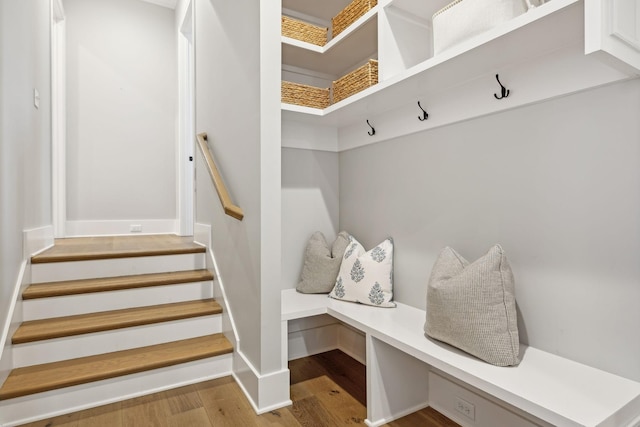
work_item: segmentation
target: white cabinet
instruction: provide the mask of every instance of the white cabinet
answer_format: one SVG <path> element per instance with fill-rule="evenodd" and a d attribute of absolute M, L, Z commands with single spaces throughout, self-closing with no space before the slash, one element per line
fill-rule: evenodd
<path fill-rule="evenodd" d="M 323 110 L 283 104 L 282 115 L 285 125 L 289 121 L 303 122 L 311 126 L 333 127 L 338 129 L 338 151 L 541 101 L 640 75 L 640 0 L 551 0 L 483 33 L 468 39 L 438 54 L 433 56 L 431 16 L 451 0 L 380 0 L 378 5 L 358 25 L 324 48 L 305 49 L 289 41 L 283 41 L 283 62 L 304 71 L 316 70 L 328 78 L 357 65 L 375 52 L 379 60 L 379 83 Z M 502 90 L 495 78 L 498 73 L 511 96 L 498 100 L 492 95 Z M 418 101 L 429 111 L 429 120 L 418 122 Z M 375 136 L 369 136 L 366 120 L 376 127 Z M 285 0 L 293 5 L 297 0 Z"/>
<path fill-rule="evenodd" d="M 585 0 L 585 53 L 589 54 L 594 53 L 598 54 L 616 66 L 620 66 L 628 72 L 638 73 L 640 69 L 640 0 Z"/>

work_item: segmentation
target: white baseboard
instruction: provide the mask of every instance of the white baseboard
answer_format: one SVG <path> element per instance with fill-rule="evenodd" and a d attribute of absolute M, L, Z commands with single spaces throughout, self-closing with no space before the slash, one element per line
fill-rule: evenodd
<path fill-rule="evenodd" d="M 379 427 L 388 424 L 405 416 L 409 415 L 413 413 L 421 410 L 430 406 L 428 403 L 426 403 L 419 405 L 394 414 L 390 417 L 385 419 L 378 420 L 374 422 L 369 420 L 370 419 L 365 419 L 364 422 L 367 426 L 372 427 Z M 470 427 L 465 425 L 461 425 L 464 427 Z"/>
<path fill-rule="evenodd" d="M 260 414 L 291 405 L 289 397 L 289 370 L 285 369 L 264 375 L 259 373 L 242 352 L 240 338 L 237 333 L 233 313 L 230 309 L 223 280 L 214 257 L 211 241 L 211 226 L 207 224 L 195 223 L 194 228 L 194 241 L 207 246 L 207 268 L 214 271 L 214 295 L 216 299 L 223 307 L 222 329 L 224 334 L 232 343 L 235 349 L 232 369 L 234 378 L 251 404 L 256 413 Z"/>
<path fill-rule="evenodd" d="M 20 296 L 24 288 L 29 285 L 30 279 L 28 272 L 28 263 L 25 259 L 21 265 L 11 298 L 11 302 L 4 318 L 0 319 L 3 323 L 0 326 L 0 384 L 3 384 L 13 367 L 13 354 L 12 350 L 11 337 L 23 319 L 22 306 L 22 300 Z"/>
<path fill-rule="evenodd" d="M 248 359 L 244 355 L 240 349 L 236 349 L 234 353 L 233 370 L 233 376 L 236 381 L 245 394 L 254 410 L 257 414 L 261 414 L 292 405 L 289 394 L 289 370 L 285 369 L 264 375 L 259 374 Z"/>
<path fill-rule="evenodd" d="M 179 223 L 177 219 L 167 219 L 147 220 L 134 219 L 130 220 L 114 220 L 92 221 L 67 221 L 65 225 L 66 237 L 92 236 L 115 235 L 130 235 L 153 234 L 177 234 L 179 229 Z M 140 231 L 132 232 L 132 226 L 139 226 Z"/>
<path fill-rule="evenodd" d="M 242 352 L 241 347 L 241 337 L 238 336 L 233 313 L 230 309 L 225 290 L 225 285 L 216 263 L 211 244 L 211 226 L 207 224 L 195 223 L 194 228 L 194 241 L 207 246 L 206 264 L 209 269 L 213 271 L 216 278 L 214 282 L 214 295 L 216 299 L 223 307 L 222 329 L 225 335 L 232 343 L 234 347 L 234 353 L 232 370 L 233 376 L 257 414 L 260 414 L 291 405 L 291 401 L 289 397 L 289 369 L 284 369 L 276 372 L 265 374 L 260 374 Z"/>
<path fill-rule="evenodd" d="M 199 243 L 205 246 L 210 250 L 211 243 L 210 245 L 211 235 L 211 226 L 207 224 L 195 223 L 194 226 L 194 242 Z"/>
<path fill-rule="evenodd" d="M 211 242 L 211 226 L 207 224 L 196 223 L 194 226 L 194 242 L 201 244 L 207 248 L 205 259 L 206 268 L 214 273 L 213 291 L 214 299 L 223 307 L 222 318 L 222 331 L 225 336 L 231 343 L 234 349 L 238 348 L 238 342 L 239 340 L 232 312 L 230 308 L 225 290 L 224 284 L 214 257 Z"/>
<path fill-rule="evenodd" d="M 54 238 L 53 225 L 42 227 L 23 231 L 23 252 L 24 259 L 28 259 L 32 256 L 45 250 L 53 246 L 54 242 Z"/>

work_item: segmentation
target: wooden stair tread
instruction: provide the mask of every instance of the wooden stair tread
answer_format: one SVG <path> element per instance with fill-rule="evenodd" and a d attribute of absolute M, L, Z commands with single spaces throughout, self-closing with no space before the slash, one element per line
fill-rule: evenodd
<path fill-rule="evenodd" d="M 13 398 L 27 395 L 71 386 L 159 368 L 229 353 L 233 351 L 231 343 L 221 334 L 215 334 L 206 336 L 133 349 L 63 361 L 14 369 L 0 389 L 0 400 Z"/>
<path fill-rule="evenodd" d="M 124 276 L 104 278 L 42 283 L 31 285 L 23 292 L 22 296 L 23 300 L 51 297 L 119 290 L 193 282 L 208 281 L 213 280 L 212 272 L 204 270 L 196 270 Z"/>
<path fill-rule="evenodd" d="M 198 253 L 207 252 L 205 247 L 192 241 L 192 238 L 173 235 L 151 235 L 149 236 L 118 236 L 88 237 L 61 239 L 56 239 L 53 247 L 31 258 L 31 264 L 120 258 Z"/>
<path fill-rule="evenodd" d="M 141 307 L 54 318 L 23 322 L 12 337 L 12 343 L 17 344 L 89 333 L 175 320 L 222 313 L 222 307 L 213 299 L 192 301 L 164 304 L 147 307 Z"/>

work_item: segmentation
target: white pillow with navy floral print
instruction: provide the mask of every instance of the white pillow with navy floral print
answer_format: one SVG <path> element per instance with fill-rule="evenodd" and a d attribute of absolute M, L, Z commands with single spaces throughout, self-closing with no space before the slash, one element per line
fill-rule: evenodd
<path fill-rule="evenodd" d="M 393 241 L 390 237 L 369 251 L 365 251 L 364 247 L 354 238 L 350 235 L 350 243 L 345 253 L 335 285 L 329 296 L 336 299 L 383 307 L 395 307 L 396 305 L 393 301 Z"/>

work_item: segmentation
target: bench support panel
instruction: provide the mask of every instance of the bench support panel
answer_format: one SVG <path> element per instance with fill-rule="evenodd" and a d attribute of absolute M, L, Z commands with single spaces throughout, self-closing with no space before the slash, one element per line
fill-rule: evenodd
<path fill-rule="evenodd" d="M 366 340 L 367 352 L 367 419 L 365 423 L 370 426 L 380 426 L 429 406 L 429 392 L 428 381 L 429 367 L 417 359 L 367 334 Z"/>

